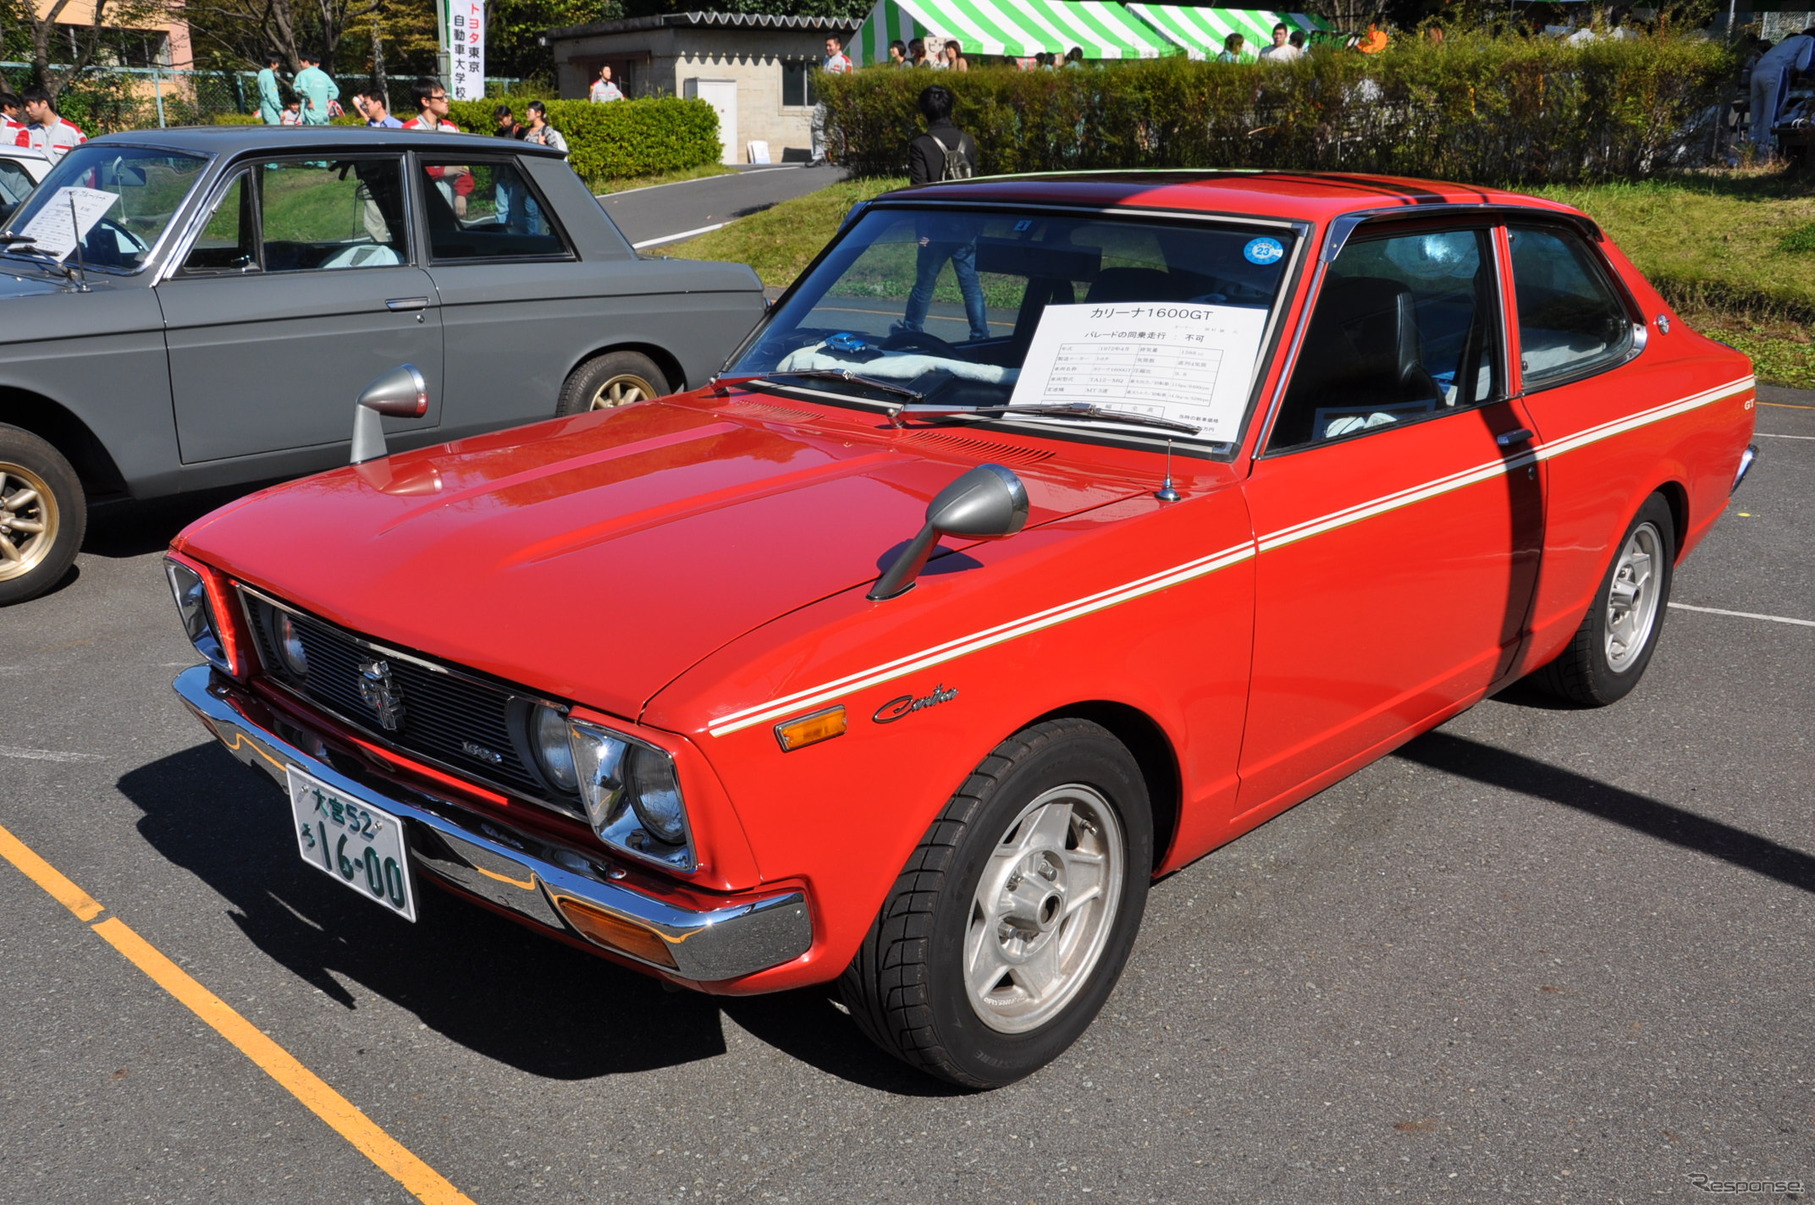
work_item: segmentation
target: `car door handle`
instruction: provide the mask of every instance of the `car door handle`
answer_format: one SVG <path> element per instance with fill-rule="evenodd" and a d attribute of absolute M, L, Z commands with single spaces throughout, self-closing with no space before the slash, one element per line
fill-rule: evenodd
<path fill-rule="evenodd" d="M 411 297 L 405 298 L 390 299 L 385 302 L 387 309 L 394 312 L 402 312 L 426 309 L 429 305 L 429 299 L 425 297 Z"/>
<path fill-rule="evenodd" d="M 1496 435 L 1496 444 L 1503 448 L 1511 448 L 1528 444 L 1535 438 L 1535 433 L 1531 430 L 1524 427 Z"/>

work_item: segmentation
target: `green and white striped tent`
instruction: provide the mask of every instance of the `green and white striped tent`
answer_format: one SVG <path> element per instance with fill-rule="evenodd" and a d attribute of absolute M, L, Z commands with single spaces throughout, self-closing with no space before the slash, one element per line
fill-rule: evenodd
<path fill-rule="evenodd" d="M 853 38 L 848 51 L 857 65 L 887 63 L 889 42 L 919 37 L 940 42 L 956 38 L 967 55 L 1029 57 L 1045 50 L 1062 55 L 1077 45 L 1088 59 L 1153 58 L 1181 53 L 1180 47 L 1134 17 L 1123 5 L 1103 0 L 879 0 Z"/>
<path fill-rule="evenodd" d="M 1224 41 L 1230 33 L 1242 33 L 1248 52 L 1253 53 L 1271 44 L 1273 26 L 1282 21 L 1291 29 L 1312 32 L 1330 27 L 1304 13 L 1278 13 L 1271 11 L 1137 3 L 1128 4 L 1128 9 L 1170 42 L 1195 59 L 1215 58 L 1223 49 Z"/>

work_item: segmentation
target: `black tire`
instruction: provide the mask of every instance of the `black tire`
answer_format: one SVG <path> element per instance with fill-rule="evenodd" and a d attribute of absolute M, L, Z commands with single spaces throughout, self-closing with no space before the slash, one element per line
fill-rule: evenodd
<path fill-rule="evenodd" d="M 583 363 L 570 374 L 562 389 L 556 412 L 557 416 L 565 416 L 614 407 L 665 395 L 671 391 L 664 374 L 649 358 L 636 352 L 618 351 L 597 356 Z"/>
<path fill-rule="evenodd" d="M 1676 548 L 1674 522 L 1670 508 L 1660 495 L 1651 495 L 1615 546 L 1613 556 L 1580 627 L 1560 656 L 1533 676 L 1536 683 L 1551 693 L 1582 706 L 1604 706 L 1621 699 L 1636 687 L 1656 648 L 1663 629 L 1672 582 Z"/>
<path fill-rule="evenodd" d="M 884 1050 L 937 1077 L 970 1088 L 995 1088 L 1022 1079 L 1062 1054 L 1088 1027 L 1118 980 L 1142 917 L 1152 868 L 1152 818 L 1144 780 L 1134 758 L 1106 729 L 1082 719 L 1063 719 L 1037 724 L 997 746 L 951 798 L 905 866 L 840 984 L 844 1000 L 862 1030 Z M 1042 999 L 1027 993 L 1025 982 L 1051 988 Z"/>
<path fill-rule="evenodd" d="M 15 427 L 0 425 L 0 606 L 22 602 L 47 592 L 63 579 L 83 542 L 86 525 L 86 498 L 80 480 L 68 461 L 52 446 L 35 435 Z"/>

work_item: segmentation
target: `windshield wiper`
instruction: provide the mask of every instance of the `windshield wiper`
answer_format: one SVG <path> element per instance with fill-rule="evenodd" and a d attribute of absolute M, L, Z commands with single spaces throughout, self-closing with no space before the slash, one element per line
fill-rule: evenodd
<path fill-rule="evenodd" d="M 890 415 L 891 426 L 902 427 L 909 418 L 939 418 L 975 415 L 1000 416 L 1030 415 L 1043 417 L 1074 418 L 1122 423 L 1176 431 L 1196 435 L 1201 434 L 1202 426 L 1180 420 L 1119 410 L 1087 402 L 969 407 L 900 407 Z"/>
<path fill-rule="evenodd" d="M 758 383 L 776 378 L 787 377 L 814 379 L 839 380 L 877 389 L 895 396 L 905 398 L 911 403 L 923 401 L 925 394 L 889 381 L 837 369 L 800 369 L 774 372 L 752 379 Z"/>

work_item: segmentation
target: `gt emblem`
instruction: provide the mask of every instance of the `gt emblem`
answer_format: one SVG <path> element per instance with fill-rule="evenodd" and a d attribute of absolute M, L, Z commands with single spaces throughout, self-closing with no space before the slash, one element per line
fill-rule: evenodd
<path fill-rule="evenodd" d="M 374 710 L 380 723 L 387 731 L 396 731 L 402 726 L 405 713 L 404 702 L 400 691 L 392 680 L 390 666 L 384 661 L 377 659 L 360 663 L 358 687 L 361 699 Z"/>

